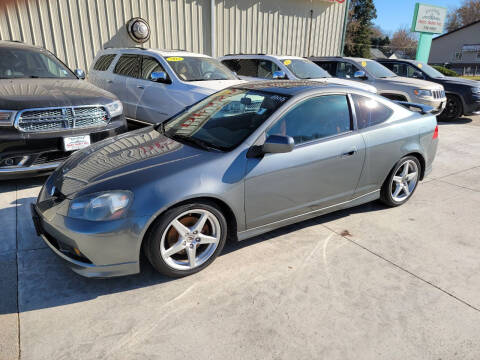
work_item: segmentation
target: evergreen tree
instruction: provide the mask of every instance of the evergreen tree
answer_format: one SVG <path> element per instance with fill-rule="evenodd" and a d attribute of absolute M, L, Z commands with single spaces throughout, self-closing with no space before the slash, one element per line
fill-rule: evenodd
<path fill-rule="evenodd" d="M 352 0 L 349 7 L 347 29 L 345 47 L 344 52 L 346 56 L 363 57 L 368 58 L 370 54 L 372 20 L 376 18 L 376 9 L 373 0 Z"/>

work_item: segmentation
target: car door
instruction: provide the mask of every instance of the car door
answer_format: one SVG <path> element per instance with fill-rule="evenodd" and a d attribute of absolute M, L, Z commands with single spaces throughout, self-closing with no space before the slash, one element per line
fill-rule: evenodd
<path fill-rule="evenodd" d="M 131 119 L 135 119 L 136 113 L 136 109 L 139 99 L 143 93 L 143 89 L 139 85 L 138 81 L 140 68 L 140 56 L 135 54 L 122 54 L 115 66 L 113 73 L 114 75 L 111 80 L 111 87 L 114 91 L 112 92 L 123 102 L 125 116 Z"/>
<path fill-rule="evenodd" d="M 138 84 L 141 88 L 142 92 L 136 108 L 136 120 L 153 124 L 161 122 L 167 119 L 167 118 L 183 109 L 183 106 L 177 102 L 173 95 L 178 95 L 171 91 L 173 85 L 169 76 L 167 74 L 167 82 L 164 83 L 151 81 L 150 77 L 153 72 L 163 72 L 167 73 L 158 60 L 150 56 L 141 56 L 141 70 Z"/>
<path fill-rule="evenodd" d="M 266 136 L 274 134 L 288 135 L 294 138 L 295 142 L 294 150 L 288 153 L 266 154 L 261 158 L 251 158 L 247 160 L 247 173 L 245 183 L 245 204 L 247 228 L 253 228 L 291 217 L 314 211 L 350 200 L 354 192 L 362 170 L 365 153 L 364 140 L 353 128 L 349 98 L 344 94 L 331 94 L 314 97 L 304 100 L 290 109 L 266 132 Z"/>

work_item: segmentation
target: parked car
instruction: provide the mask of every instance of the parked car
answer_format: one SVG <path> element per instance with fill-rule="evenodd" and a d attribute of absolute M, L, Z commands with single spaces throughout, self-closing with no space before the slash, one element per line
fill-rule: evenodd
<path fill-rule="evenodd" d="M 377 59 L 377 61 L 398 75 L 405 77 L 421 79 L 437 83 L 443 86 L 445 90 L 447 101 L 445 109 L 440 116 L 440 119 L 447 120 L 452 120 L 464 115 L 480 114 L 480 82 L 473 80 L 464 79 L 455 77 L 446 76 L 431 66 L 426 63 L 419 62 L 414 60 L 396 59 Z"/>
<path fill-rule="evenodd" d="M 169 276 L 177 277 L 192 274 L 208 266 L 220 253 L 227 238 L 242 240 L 293 223 L 333 211 L 380 199 L 389 206 L 402 205 L 412 196 L 419 182 L 431 171 L 438 140 L 437 118 L 421 106 L 422 113 L 414 112 L 372 93 L 337 85 L 302 81 L 250 82 L 220 91 L 166 122 L 115 137 L 74 154 L 48 178 L 31 210 L 37 231 L 51 249 L 81 275 L 107 277 L 140 272 L 140 252 L 142 247 L 154 268 Z"/>
<path fill-rule="evenodd" d="M 215 59 L 206 55 L 180 51 L 170 51 L 136 48 L 109 48 L 98 53 L 88 74 L 88 81 L 117 95 L 124 105 L 125 115 L 128 121 L 149 125 L 162 122 L 191 105 L 212 94 L 224 88 L 244 82 Z"/>
<path fill-rule="evenodd" d="M 83 80 L 84 72 L 78 69 L 73 72 L 64 64 L 47 50 L 16 42 L 0 41 L 0 179 L 7 179 L 44 174 L 52 171 L 74 151 L 109 137 L 126 131 L 126 122 L 123 113 L 122 105 L 115 96 Z"/>
<path fill-rule="evenodd" d="M 404 77 L 400 77 L 379 63 L 370 59 L 343 57 L 312 57 L 308 58 L 334 76 L 341 78 L 345 78 L 374 85 L 377 89 L 379 94 L 390 99 L 423 104 L 431 106 L 435 109 L 434 113 L 438 115 L 444 110 L 446 103 L 446 99 L 445 92 L 442 85 L 422 80 Z"/>
<path fill-rule="evenodd" d="M 345 79 L 332 78 L 330 74 L 317 66 L 309 60 L 300 57 L 292 56 L 281 56 L 261 54 L 230 54 L 219 58 L 220 61 L 244 80 L 255 81 L 271 79 L 305 80 L 320 81 L 348 86 L 375 93 L 377 92 L 375 87 L 367 84 L 363 84 Z"/>

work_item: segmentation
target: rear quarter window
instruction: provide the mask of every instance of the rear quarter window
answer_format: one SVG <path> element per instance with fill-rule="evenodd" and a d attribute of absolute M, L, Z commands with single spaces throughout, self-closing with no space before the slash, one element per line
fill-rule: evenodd
<path fill-rule="evenodd" d="M 108 55 L 103 55 L 99 57 L 94 66 L 93 69 L 99 71 L 106 71 L 110 66 L 112 62 L 116 55 L 114 54 L 106 54 Z"/>
<path fill-rule="evenodd" d="M 352 94 L 352 96 L 354 103 L 357 122 L 358 128 L 361 129 L 377 125 L 382 123 L 389 119 L 392 114 L 393 114 L 393 110 L 387 106 L 373 99 L 368 97 L 355 94 Z"/>

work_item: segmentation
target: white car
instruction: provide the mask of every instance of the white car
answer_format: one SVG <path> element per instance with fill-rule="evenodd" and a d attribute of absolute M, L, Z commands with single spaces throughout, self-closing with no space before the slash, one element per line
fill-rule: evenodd
<path fill-rule="evenodd" d="M 242 54 L 234 55 L 230 54 L 219 58 L 220 62 L 225 65 L 231 70 L 240 76 L 241 79 L 252 81 L 256 80 L 269 79 L 305 80 L 320 81 L 347 86 L 375 93 L 377 93 L 377 89 L 373 85 L 363 84 L 349 80 L 334 78 L 326 71 L 319 66 L 309 60 L 295 56 L 282 56 L 262 54 Z"/>
<path fill-rule="evenodd" d="M 214 93 L 227 87 L 245 82 L 239 78 L 217 60 L 206 55 L 181 51 L 168 51 L 138 48 L 112 48 L 99 51 L 87 76 L 88 81 L 102 88 L 115 94 L 122 102 L 127 120 L 150 125 L 162 122 L 193 104 Z"/>

